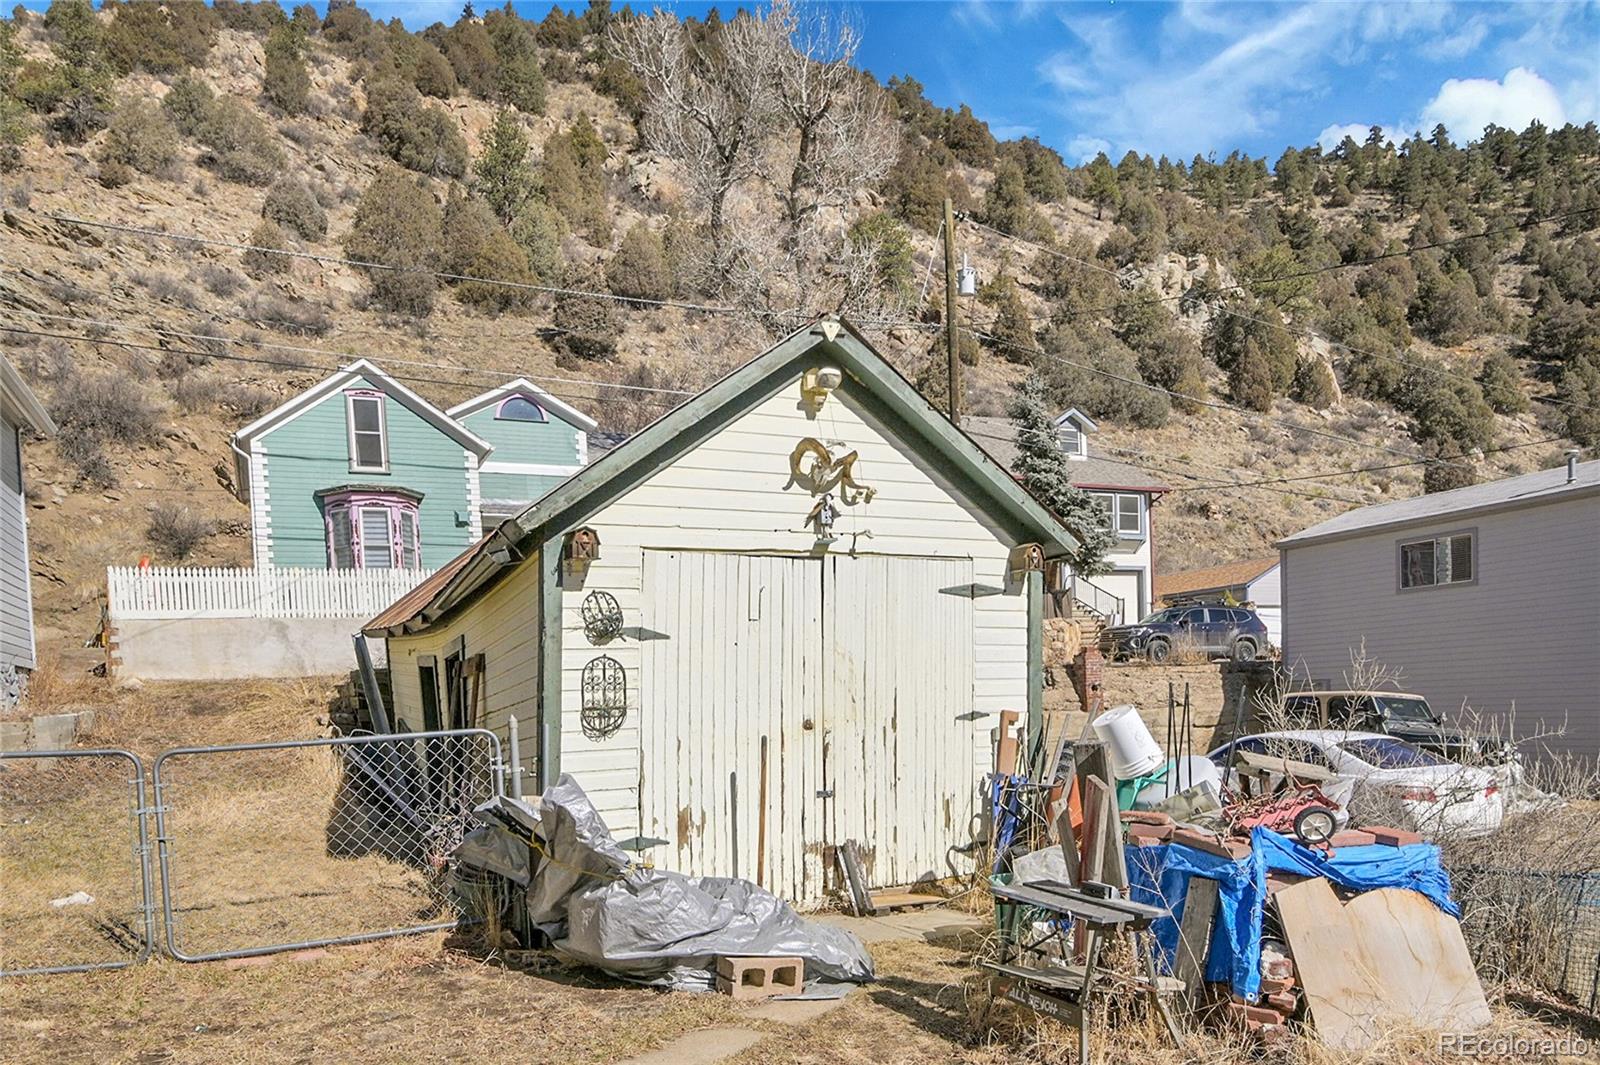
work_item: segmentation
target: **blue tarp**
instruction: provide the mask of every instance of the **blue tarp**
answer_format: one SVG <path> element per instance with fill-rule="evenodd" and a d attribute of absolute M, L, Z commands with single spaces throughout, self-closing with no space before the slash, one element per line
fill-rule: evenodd
<path fill-rule="evenodd" d="M 1234 992 L 1254 1002 L 1259 992 L 1262 918 L 1268 870 L 1325 878 L 1340 886 L 1359 892 L 1389 887 L 1416 890 L 1452 916 L 1460 918 L 1460 909 L 1452 900 L 1450 879 L 1440 863 L 1439 849 L 1431 844 L 1416 844 L 1399 848 L 1379 845 L 1340 848 L 1330 857 L 1259 826 L 1251 833 L 1252 856 L 1236 861 L 1180 844 L 1126 847 L 1132 899 L 1169 909 L 1172 915 L 1152 925 L 1169 973 L 1177 945 L 1178 927 L 1191 876 L 1202 876 L 1219 882 L 1217 919 L 1210 948 L 1206 980 L 1231 983 Z"/>

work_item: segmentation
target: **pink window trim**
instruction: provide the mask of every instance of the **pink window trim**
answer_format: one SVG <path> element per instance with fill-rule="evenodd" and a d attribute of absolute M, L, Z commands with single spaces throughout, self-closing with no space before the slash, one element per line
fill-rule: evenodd
<path fill-rule="evenodd" d="M 503 412 L 506 405 L 517 400 L 527 401 L 539 412 L 540 417 L 534 420 L 539 423 L 548 422 L 548 413 L 545 409 L 536 399 L 523 393 L 517 393 L 503 398 L 496 407 L 495 418 L 499 419 L 503 418 Z M 511 419 L 510 420 L 525 421 L 528 419 Z"/>
<path fill-rule="evenodd" d="M 388 493 L 361 491 L 331 493 L 324 497 L 325 538 L 329 569 L 339 568 L 334 549 L 333 524 L 337 519 L 346 522 L 350 531 L 351 553 L 354 568 L 367 569 L 362 533 L 361 512 L 367 509 L 381 509 L 388 512 L 389 544 L 393 568 L 420 568 L 421 541 L 420 520 L 416 501 Z M 414 546 L 409 556 L 406 552 L 401 520 L 403 513 L 409 513 L 412 517 Z"/>

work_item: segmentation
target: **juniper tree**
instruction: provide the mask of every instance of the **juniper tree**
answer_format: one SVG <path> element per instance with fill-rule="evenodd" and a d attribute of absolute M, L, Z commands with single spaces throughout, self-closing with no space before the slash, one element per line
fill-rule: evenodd
<path fill-rule="evenodd" d="M 1071 561 L 1075 572 L 1090 576 L 1105 571 L 1105 557 L 1113 542 L 1102 511 L 1088 494 L 1070 484 L 1069 462 L 1059 444 L 1059 438 L 1048 406 L 1044 382 L 1036 375 L 1029 375 L 1018 384 L 1008 411 L 1016 432 L 1017 456 L 1013 463 L 1014 471 L 1024 487 L 1068 528 L 1081 545 Z"/>

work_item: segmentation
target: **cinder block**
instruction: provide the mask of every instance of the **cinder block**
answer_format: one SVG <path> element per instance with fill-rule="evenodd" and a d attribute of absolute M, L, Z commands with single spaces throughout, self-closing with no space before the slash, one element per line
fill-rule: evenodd
<path fill-rule="evenodd" d="M 717 990 L 738 1000 L 749 1000 L 800 993 L 804 985 L 804 960 L 797 957 L 718 957 L 717 962 Z"/>
<path fill-rule="evenodd" d="M 1404 846 L 1423 842 L 1421 835 L 1415 832 L 1384 826 L 1367 826 L 1364 831 L 1371 834 L 1377 843 L 1390 846 Z"/>

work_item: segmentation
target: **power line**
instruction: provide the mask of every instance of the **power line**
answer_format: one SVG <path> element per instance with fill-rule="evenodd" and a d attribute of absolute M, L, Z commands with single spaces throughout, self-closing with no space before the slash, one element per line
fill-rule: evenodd
<path fill-rule="evenodd" d="M 1319 341 L 1350 354 L 1366 356 L 1424 372 L 1436 374 L 1455 380 L 1463 379 L 1461 375 L 1447 367 L 1433 365 L 1424 360 L 1407 358 L 1350 346 L 1309 328 L 1259 317 L 1226 305 L 1219 297 L 1193 296 L 1190 289 L 1175 296 L 1147 296 L 1153 302 L 1167 302 L 1191 298 L 1218 313 L 1280 329 L 1293 335 Z M 974 226 L 1056 257 L 1102 273 L 1122 283 L 1122 274 L 1100 264 L 1068 254 L 1057 249 L 980 222 L 968 215 L 959 216 Z M 1600 409 L 1556 397 L 1531 396 L 1532 402 L 1598 413 Z M 1076 308 L 1060 317 L 1070 318 L 1095 313 L 1108 313 L 1116 310 L 1116 304 Z M 1402 252 L 1386 253 L 1378 258 L 1399 257 L 1444 244 L 1417 246 Z M 1361 260 L 1312 271 L 1321 272 L 1367 264 Z M 1216 291 L 1243 289 L 1251 281 L 1224 286 Z M 1260 283 L 1285 280 L 1304 275 L 1294 274 L 1265 280 Z M 1596 211 L 1600 208 L 1589 208 L 1572 214 Z M 1561 215 L 1539 220 L 1546 221 L 1569 216 Z M 1477 234 L 1463 239 L 1476 239 L 1488 234 Z"/>
<path fill-rule="evenodd" d="M 332 349 L 275 343 L 262 340 L 230 337 L 222 334 L 203 334 L 156 325 L 128 324 L 79 316 L 51 314 L 14 307 L 14 313 L 20 313 L 45 320 L 71 322 L 87 327 L 147 332 L 190 340 L 240 345 L 314 355 L 340 356 L 352 359 L 380 359 L 385 363 L 490 375 L 507 380 L 509 371 L 469 365 L 408 359 L 383 355 L 379 356 L 342 349 Z M 692 391 L 526 373 L 518 373 L 529 380 L 571 385 L 590 385 L 629 391 L 673 394 L 683 396 L 694 395 Z M 272 360 L 253 360 L 272 365 L 290 366 L 301 365 Z M 462 384 L 458 382 L 433 381 L 439 383 Z M 305 364 L 302 368 L 323 368 Z M 424 382 L 432 379 L 415 378 Z M 111 343 L 122 343 L 118 341 L 100 341 Z"/>
<path fill-rule="evenodd" d="M 1169 397 L 1217 409 L 1228 410 L 1294 431 L 1403 456 L 1409 459 L 1417 459 L 1416 455 L 1394 448 L 1302 425 L 1223 401 L 1206 399 L 1107 371 L 1087 364 L 1067 359 L 1036 347 L 1031 348 L 1008 341 L 995 335 L 974 330 L 975 335 L 1000 346 L 1096 374 L 1123 383 L 1160 393 Z M 1460 465 L 1449 460 L 1424 458 L 1420 461 L 1452 465 Z"/>
<path fill-rule="evenodd" d="M 808 321 L 819 317 L 819 313 L 799 309 L 767 310 L 675 300 L 649 299 L 581 289 L 467 275 L 421 267 L 401 266 L 291 249 L 273 248 L 252 244 L 81 218 L 28 208 L 30 212 L 60 223 L 83 226 L 150 238 L 204 246 L 221 247 L 242 252 L 250 251 L 355 268 L 432 277 L 449 282 L 483 284 L 558 296 L 580 296 L 611 301 L 627 305 L 672 308 L 701 313 L 729 315 L 752 319 L 773 318 Z M 897 319 L 863 317 L 853 320 L 862 325 L 894 327 L 920 324 Z"/>
<path fill-rule="evenodd" d="M 253 357 L 209 351 L 193 348 L 184 348 L 122 340 L 111 340 L 68 333 L 26 328 L 0 323 L 0 332 L 99 345 L 109 344 L 126 348 L 195 356 L 201 358 L 277 367 L 287 369 L 303 369 L 327 372 L 342 369 L 337 365 L 318 364 Z M 459 387 L 461 382 L 413 374 L 395 373 L 387 375 L 397 380 L 413 383 L 435 384 Z M 664 399 L 640 398 L 637 402 L 650 403 L 665 407 L 672 407 L 678 405 Z M 599 388 L 614 387 L 606 382 L 592 382 Z M 508 375 L 503 383 L 516 379 Z M 597 399 L 602 398 L 597 395 L 586 398 Z"/>

